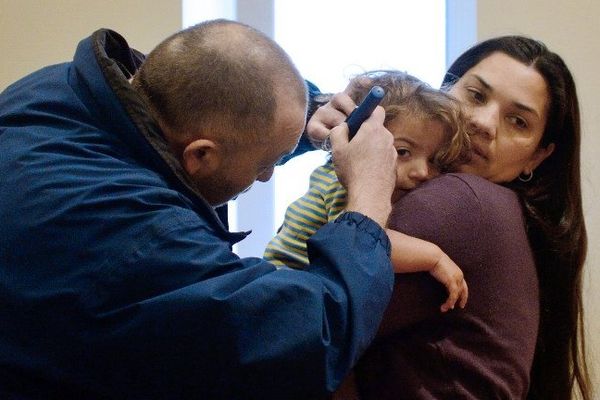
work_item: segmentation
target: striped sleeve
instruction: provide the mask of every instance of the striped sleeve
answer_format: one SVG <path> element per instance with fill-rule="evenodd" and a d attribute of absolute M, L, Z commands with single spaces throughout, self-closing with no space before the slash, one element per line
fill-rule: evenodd
<path fill-rule="evenodd" d="M 345 209 L 346 192 L 337 179 L 332 164 L 329 162 L 317 168 L 311 173 L 308 192 L 288 206 L 285 214 L 284 221 L 277 234 L 268 244 L 264 254 L 264 258 L 278 266 L 287 266 L 293 268 L 305 268 L 309 263 L 306 246 L 306 242 L 320 227 L 333 220 Z"/>

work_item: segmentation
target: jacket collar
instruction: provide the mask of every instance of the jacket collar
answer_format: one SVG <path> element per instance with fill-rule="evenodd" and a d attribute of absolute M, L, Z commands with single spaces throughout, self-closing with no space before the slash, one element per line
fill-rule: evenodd
<path fill-rule="evenodd" d="M 73 64 L 78 76 L 87 85 L 102 116 L 101 121 L 107 124 L 111 131 L 122 132 L 122 138 L 150 168 L 159 172 L 192 201 L 199 212 L 212 221 L 214 226 L 218 227 L 219 233 L 232 243 L 239 242 L 251 232 L 229 232 L 222 222 L 213 208 L 206 201 L 184 171 L 176 157 L 169 150 L 168 145 L 158 125 L 148 112 L 143 100 L 133 89 L 128 80 L 137 70 L 145 59 L 143 54 L 129 47 L 125 39 L 117 32 L 107 29 L 102 29 L 95 32 L 88 38 L 80 42 L 75 55 Z M 96 63 L 89 63 L 91 57 L 95 57 Z M 115 100 L 117 100 L 119 107 L 115 107 Z M 104 81 L 98 78 L 104 76 Z M 100 96 L 93 95 L 100 92 Z"/>

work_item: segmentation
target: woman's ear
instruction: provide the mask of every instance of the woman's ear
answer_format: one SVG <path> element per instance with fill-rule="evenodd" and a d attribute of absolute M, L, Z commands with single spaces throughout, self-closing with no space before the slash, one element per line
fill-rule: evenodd
<path fill-rule="evenodd" d="M 182 156 L 182 166 L 189 176 L 203 177 L 213 175 L 219 168 L 222 162 L 223 155 L 219 147 L 214 141 L 207 139 L 198 139 L 191 142 L 184 148 Z"/>
<path fill-rule="evenodd" d="M 522 172 L 525 174 L 530 174 L 534 170 L 547 158 L 552 154 L 555 148 L 555 143 L 551 143 L 547 146 L 538 148 L 534 153 L 526 168 Z"/>

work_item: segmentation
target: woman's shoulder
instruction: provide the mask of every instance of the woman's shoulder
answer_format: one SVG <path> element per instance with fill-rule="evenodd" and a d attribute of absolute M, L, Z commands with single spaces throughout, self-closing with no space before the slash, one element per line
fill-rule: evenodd
<path fill-rule="evenodd" d="M 467 193 L 471 193 L 476 196 L 489 195 L 497 195 L 501 194 L 507 196 L 515 196 L 515 193 L 511 190 L 501 185 L 495 183 L 476 175 L 465 173 L 446 173 L 448 174 L 443 174 L 423 184 L 424 187 L 429 186 L 429 190 L 465 191 Z"/>
<path fill-rule="evenodd" d="M 509 206 L 520 210 L 520 203 L 517 194 L 512 190 L 504 186 L 497 184 L 478 176 L 464 173 L 448 173 L 430 180 L 411 192 L 414 197 L 426 197 L 430 202 L 433 198 L 437 198 L 447 206 L 452 204 L 453 201 L 462 206 L 480 207 L 483 209 L 495 208 L 500 205 L 503 209 Z"/>
<path fill-rule="evenodd" d="M 486 221 L 486 225 L 509 220 L 522 225 L 522 212 L 520 203 L 517 196 L 512 190 L 474 175 L 461 173 L 450 173 L 439 176 L 424 183 L 408 193 L 394 205 L 390 221 L 393 226 L 399 226 L 405 221 L 418 218 L 421 224 L 427 224 L 439 228 L 440 221 L 444 221 L 449 229 L 461 229 L 458 227 L 469 227 L 470 232 L 473 226 L 482 226 L 482 222 Z"/>

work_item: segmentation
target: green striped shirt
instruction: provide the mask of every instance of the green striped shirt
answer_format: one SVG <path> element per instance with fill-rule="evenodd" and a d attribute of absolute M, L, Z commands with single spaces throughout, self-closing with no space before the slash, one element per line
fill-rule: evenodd
<path fill-rule="evenodd" d="M 313 170 L 310 178 L 308 192 L 288 206 L 285 214 L 284 221 L 277 234 L 268 244 L 264 254 L 264 258 L 278 266 L 286 266 L 294 268 L 305 268 L 309 263 L 306 245 L 307 240 L 323 225 L 335 219 L 345 209 L 347 201 L 346 191 L 338 180 L 331 161 Z"/>

